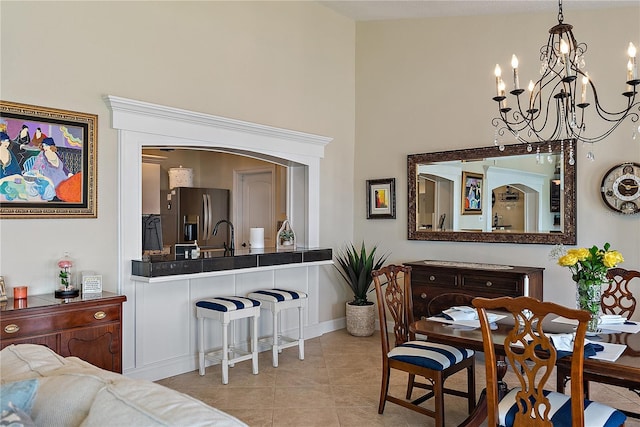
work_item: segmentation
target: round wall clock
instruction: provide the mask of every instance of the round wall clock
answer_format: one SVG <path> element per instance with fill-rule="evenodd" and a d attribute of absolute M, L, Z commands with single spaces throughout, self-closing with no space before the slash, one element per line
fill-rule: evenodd
<path fill-rule="evenodd" d="M 624 163 L 611 168 L 608 172 L 604 174 L 601 187 L 601 195 L 606 205 L 613 210 L 625 214 L 634 214 L 640 212 L 640 164 L 636 163 Z"/>

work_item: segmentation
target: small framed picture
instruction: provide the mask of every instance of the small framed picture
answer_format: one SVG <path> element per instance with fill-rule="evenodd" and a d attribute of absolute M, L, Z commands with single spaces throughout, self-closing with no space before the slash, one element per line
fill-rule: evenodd
<path fill-rule="evenodd" d="M 86 275 L 82 274 L 82 294 L 98 293 L 102 293 L 102 275 Z"/>
<path fill-rule="evenodd" d="M 366 180 L 367 188 L 367 219 L 396 219 L 396 213 L 395 178 L 384 178 L 386 179 Z"/>
<path fill-rule="evenodd" d="M 462 173 L 462 214 L 474 214 L 478 215 L 482 214 L 482 191 L 483 175 L 464 171 Z"/>
<path fill-rule="evenodd" d="M 5 284 L 3 276 L 0 276 L 0 302 L 3 301 L 7 301 L 8 297 L 7 297 Z"/>

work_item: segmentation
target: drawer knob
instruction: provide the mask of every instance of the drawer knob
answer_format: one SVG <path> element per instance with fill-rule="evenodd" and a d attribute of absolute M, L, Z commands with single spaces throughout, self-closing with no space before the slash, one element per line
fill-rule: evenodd
<path fill-rule="evenodd" d="M 104 311 L 99 311 L 95 313 L 94 316 L 95 319 L 98 320 L 104 319 L 107 315 Z"/>
<path fill-rule="evenodd" d="M 435 281 L 436 279 L 436 277 L 432 275 L 429 277 L 430 282 L 431 281 Z"/>
<path fill-rule="evenodd" d="M 4 331 L 9 334 L 15 333 L 19 331 L 20 329 L 20 327 L 18 325 L 14 324 L 10 324 L 5 326 Z"/>
<path fill-rule="evenodd" d="M 427 297 L 426 293 L 421 293 L 420 297 L 423 299 L 426 299 Z"/>
<path fill-rule="evenodd" d="M 487 281 L 486 284 L 487 287 L 491 287 L 493 285 L 491 281 Z"/>

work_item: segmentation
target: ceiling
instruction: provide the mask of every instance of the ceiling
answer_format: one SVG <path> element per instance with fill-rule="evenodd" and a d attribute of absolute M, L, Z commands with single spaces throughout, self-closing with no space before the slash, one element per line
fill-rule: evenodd
<path fill-rule="evenodd" d="M 342 15 L 357 21 L 367 21 L 448 16 L 466 16 L 548 12 L 556 14 L 558 10 L 558 2 L 551 0 L 512 0 L 508 1 L 492 0 L 450 0 L 446 1 L 438 0 L 338 0 L 336 1 L 320 1 L 318 2 Z M 606 1 L 588 0 L 563 0 L 563 12 L 572 10 L 622 7 L 640 3 L 640 0 L 610 0 Z"/>

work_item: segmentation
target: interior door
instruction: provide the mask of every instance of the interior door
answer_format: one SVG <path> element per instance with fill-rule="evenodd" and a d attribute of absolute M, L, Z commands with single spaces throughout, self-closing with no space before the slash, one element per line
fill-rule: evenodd
<path fill-rule="evenodd" d="M 264 248 L 275 247 L 275 235 L 277 231 L 275 227 L 275 172 L 273 168 L 234 171 L 234 185 L 238 197 L 234 197 L 234 220 L 236 224 L 236 247 L 249 247 L 250 237 L 250 228 L 257 227 L 264 228 Z"/>

